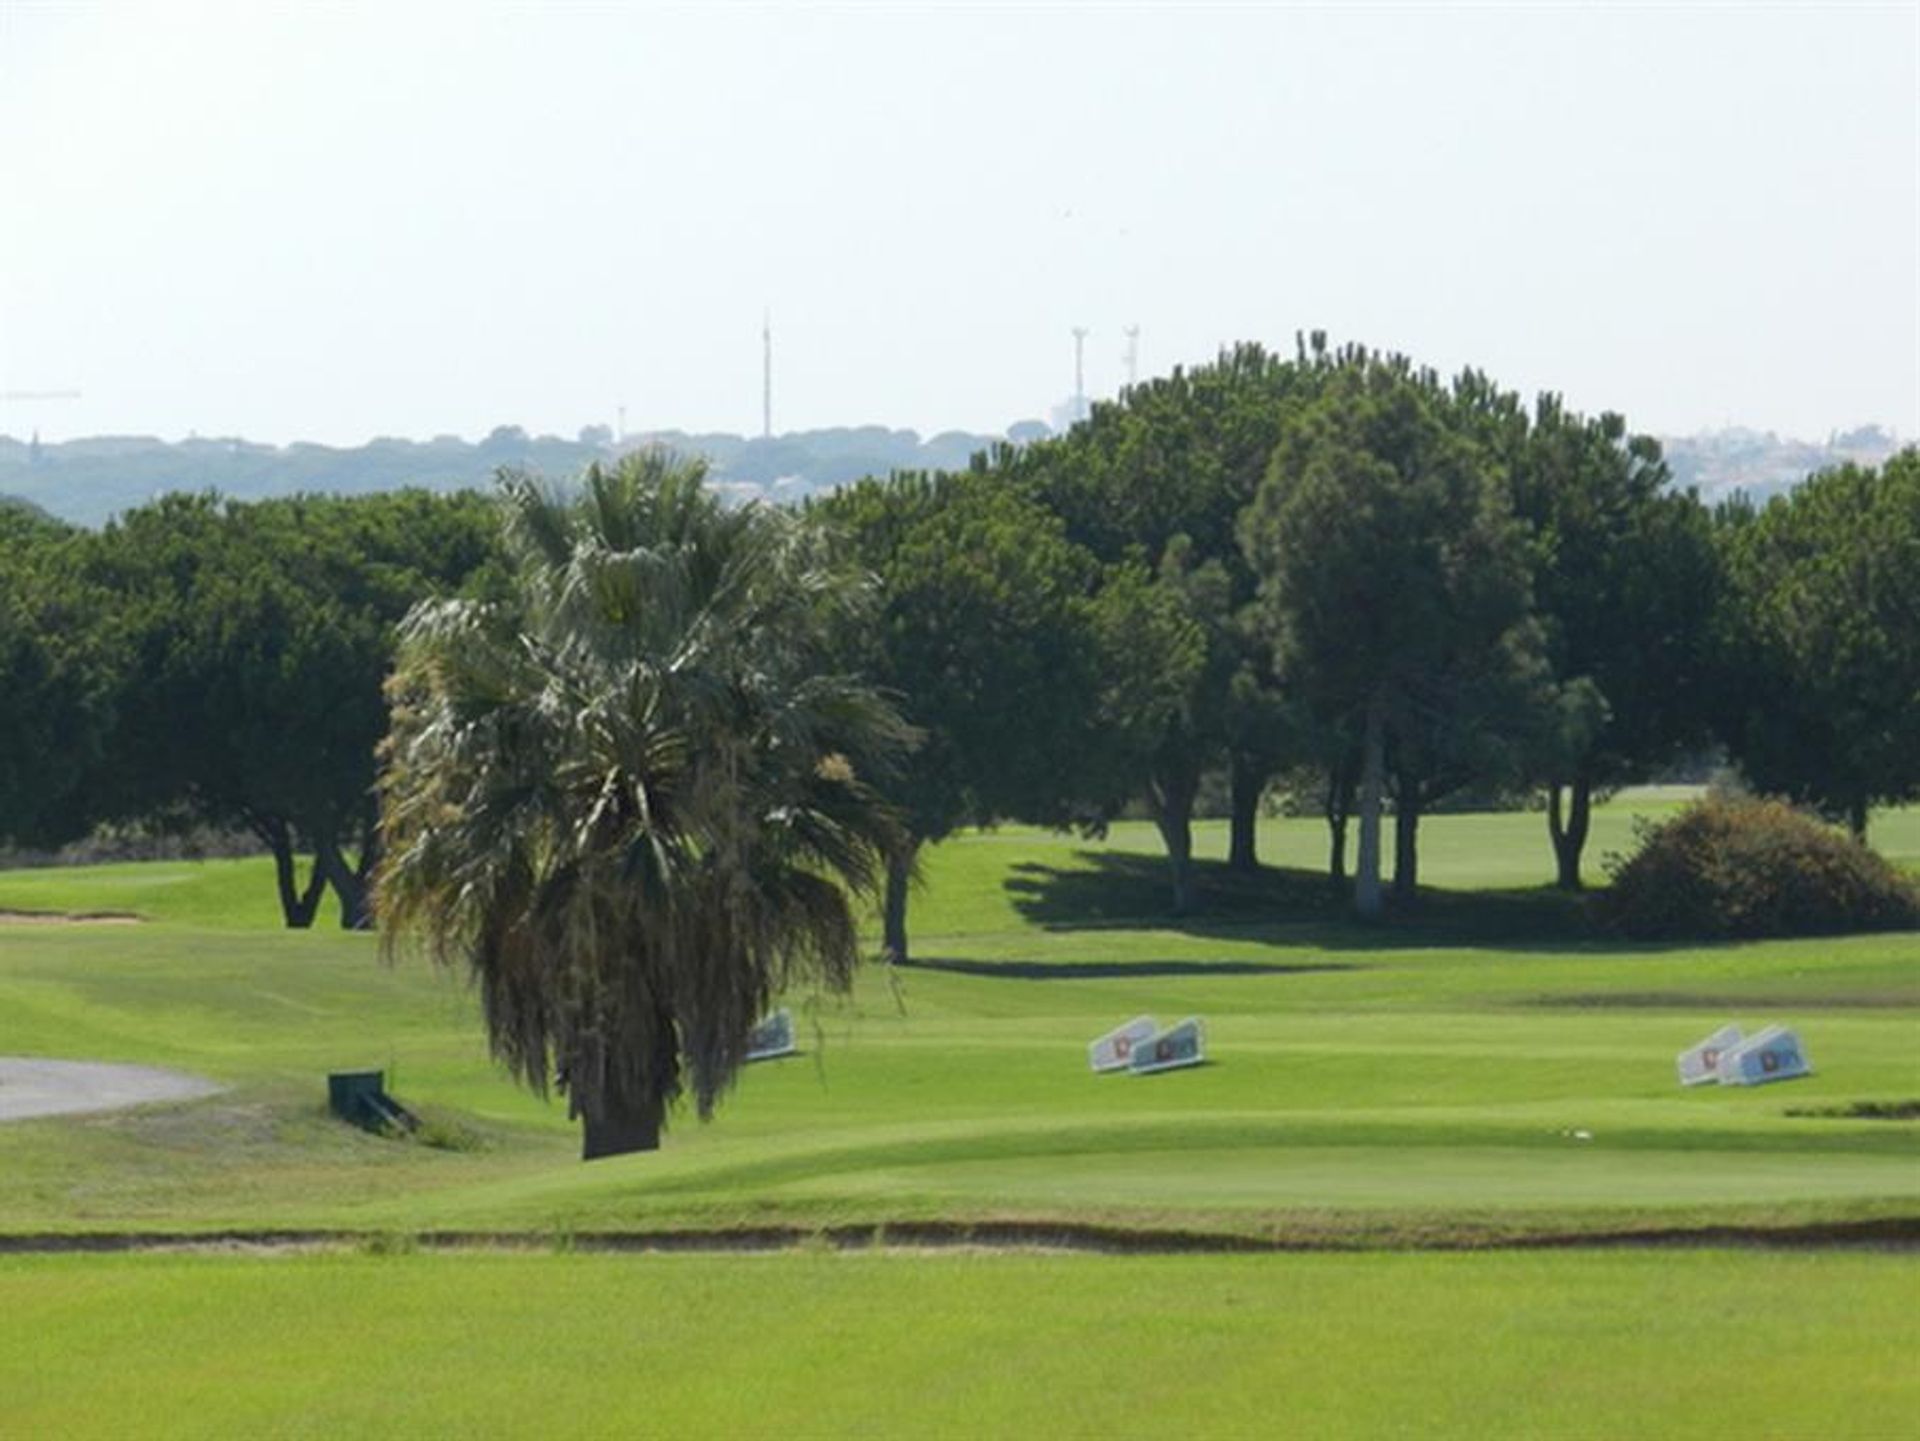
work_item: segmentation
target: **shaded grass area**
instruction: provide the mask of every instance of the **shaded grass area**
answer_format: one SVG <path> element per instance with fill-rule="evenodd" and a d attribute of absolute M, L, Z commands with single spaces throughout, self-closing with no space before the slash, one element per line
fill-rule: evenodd
<path fill-rule="evenodd" d="M 919 969 L 1012 980 L 1070 980 L 1212 976 L 1293 975 L 1352 970 L 1354 966 L 1333 962 L 1297 964 L 1238 961 L 1144 960 L 1050 964 L 1032 962 L 921 958 L 900 963 L 904 969 Z"/>
<path fill-rule="evenodd" d="M 1370 926 L 1357 925 L 1350 917 L 1348 891 L 1332 887 L 1324 874 L 1269 866 L 1250 876 L 1234 872 L 1222 861 L 1200 861 L 1192 868 L 1199 905 L 1190 915 L 1174 916 L 1153 909 L 1163 877 L 1164 861 L 1150 855 L 1080 848 L 1062 863 L 1016 862 L 1004 883 L 1018 916 L 1031 925 L 1051 930 L 1119 930 L 1148 928 L 1201 936 L 1252 930 L 1276 940 L 1334 950 L 1379 950 L 1440 945 L 1517 946 L 1534 952 L 1594 945 L 1605 940 L 1592 923 L 1584 897 L 1551 889 L 1463 892 L 1423 890 L 1417 909 Z"/>
<path fill-rule="evenodd" d="M 1862 1119 L 1892 1121 L 1920 1121 L 1920 1098 L 1891 1101 L 1863 1100 L 1840 1106 L 1802 1109 L 1792 1108 L 1786 1113 L 1791 1116 L 1842 1119 Z"/>
<path fill-rule="evenodd" d="M 1145 822 L 1119 822 L 1098 842 L 1022 826 L 966 833 L 925 852 L 926 879 L 914 898 L 913 923 L 925 934 L 1019 931 L 1031 922 L 1072 926 L 1169 925 L 1163 853 L 1155 827 Z M 157 922 L 206 929 L 265 931 L 280 925 L 269 861 L 259 858 L 0 871 L 0 910 L 130 912 Z M 1422 879 L 1430 901 L 1444 907 L 1463 891 L 1517 903 L 1520 925 L 1550 924 L 1563 899 L 1547 889 L 1554 869 L 1541 813 L 1517 812 L 1429 816 L 1421 828 Z M 1325 886 L 1326 830 L 1320 820 L 1304 818 L 1266 818 L 1259 825 L 1260 854 L 1267 869 L 1250 883 L 1225 871 L 1225 822 L 1201 821 L 1194 828 L 1195 857 L 1220 919 L 1313 922 L 1343 917 L 1338 898 Z M 1691 792 L 1639 787 L 1595 809 L 1586 869 L 1589 885 L 1604 884 L 1603 857 L 1630 848 L 1637 824 L 1672 815 Z M 1875 812 L 1869 839 L 1893 863 L 1920 872 L 1920 806 Z M 321 929 L 333 928 L 336 916 L 329 905 L 318 919 Z M 1205 916 L 1181 924 L 1204 926 Z"/>
<path fill-rule="evenodd" d="M 755 1257 L 402 1256 L 18 1258 L 1 1261 L 0 1432 L 67 1436 L 581 1434 L 1019 1436 L 1099 1436 L 1146 1427 L 1202 1436 L 1371 1435 L 1489 1436 L 1719 1434 L 1733 1407 L 1758 1434 L 1881 1437 L 1904 1433 L 1920 1400 L 1914 1258 L 1690 1252 L 1672 1254 L 1143 1258 L 787 1254 Z"/>

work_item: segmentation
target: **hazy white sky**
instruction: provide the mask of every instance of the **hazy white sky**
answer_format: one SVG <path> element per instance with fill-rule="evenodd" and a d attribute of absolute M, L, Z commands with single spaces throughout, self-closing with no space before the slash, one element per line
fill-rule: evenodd
<path fill-rule="evenodd" d="M 663 7 L 632 5 L 79 5 L 0 0 L 0 390 L 83 389 L 80 402 L 0 402 L 0 431 L 57 437 L 127 431 L 355 443 L 375 435 L 481 434 L 501 422 L 569 435 L 626 407 L 630 428 L 759 428 L 761 308 L 774 315 L 776 429 L 860 423 L 992 431 L 1047 410 L 1072 390 L 1072 326 L 1086 325 L 1088 390 L 1108 394 L 1124 379 L 1122 327 L 1138 323 L 1142 374 L 1209 357 L 1220 342 L 1320 328 L 1449 369 L 1468 362 L 1527 392 L 1546 387 L 1660 433 L 1735 422 L 1810 436 L 1868 420 L 1920 431 L 1920 5 L 1011 7 Z"/>

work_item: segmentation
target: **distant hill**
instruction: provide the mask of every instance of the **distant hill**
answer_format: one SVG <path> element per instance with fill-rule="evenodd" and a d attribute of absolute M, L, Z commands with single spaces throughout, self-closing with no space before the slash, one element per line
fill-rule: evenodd
<path fill-rule="evenodd" d="M 439 490 L 486 486 L 501 467 L 518 467 L 561 478 L 638 445 L 657 442 L 708 457 L 717 486 L 736 495 L 795 497 L 894 469 L 954 469 L 1004 437 L 948 431 L 923 440 L 916 432 L 875 426 L 823 429 L 755 439 L 724 433 L 649 432 L 616 441 L 607 427 L 588 427 L 574 441 L 503 425 L 475 444 L 450 435 L 424 442 L 382 438 L 352 449 L 301 443 L 280 447 L 235 439 L 193 439 L 172 443 L 146 436 L 102 437 L 47 444 L 0 436 L 0 494 L 10 495 L 68 521 L 92 526 L 165 492 L 213 490 L 242 500 L 305 492 L 354 494 L 416 486 Z M 1030 435 L 1036 423 L 1024 422 L 1015 431 Z"/>
<path fill-rule="evenodd" d="M 233 439 L 194 438 L 172 444 L 151 436 L 103 437 L 48 444 L 0 436 L 0 495 L 15 497 L 70 522 L 92 525 L 168 491 L 214 491 L 245 500 L 305 491 L 350 494 L 417 486 L 441 490 L 486 486 L 500 467 L 520 467 L 559 478 L 638 445 L 655 442 L 708 457 L 717 486 L 737 496 L 796 497 L 894 469 L 954 469 L 1006 437 L 949 431 L 924 439 L 913 431 L 864 426 L 794 432 L 766 438 L 672 430 L 630 435 L 617 443 L 608 427 L 589 427 L 572 440 L 502 425 L 477 443 L 446 435 L 425 442 L 381 438 L 354 449 L 299 443 L 281 447 Z M 1817 444 L 1738 427 L 1662 440 L 1677 485 L 1696 487 L 1710 503 L 1744 492 L 1761 499 L 1789 488 L 1811 473 L 1848 461 L 1877 465 L 1897 448 L 1894 434 L 1869 425 Z M 1020 443 L 1049 433 L 1040 422 L 1022 421 L 1007 430 Z"/>
<path fill-rule="evenodd" d="M 1877 467 L 1898 449 L 1898 438 L 1890 431 L 1871 425 L 1835 434 L 1823 443 L 1803 441 L 1738 427 L 1662 439 L 1663 450 L 1676 486 L 1697 489 L 1705 501 L 1715 504 L 1740 492 L 1761 501 L 1791 488 L 1809 475 L 1849 462 Z"/>

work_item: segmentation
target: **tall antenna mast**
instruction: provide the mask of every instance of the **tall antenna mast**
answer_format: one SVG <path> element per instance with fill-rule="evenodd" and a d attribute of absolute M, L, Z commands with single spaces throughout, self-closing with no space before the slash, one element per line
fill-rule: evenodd
<path fill-rule="evenodd" d="M 763 311 L 763 438 L 771 438 L 772 394 L 772 344 L 770 322 L 770 311 Z"/>
<path fill-rule="evenodd" d="M 1140 328 L 1137 323 L 1124 328 L 1123 332 L 1127 341 L 1125 360 L 1129 389 L 1137 384 L 1138 360 L 1138 340 Z"/>
<path fill-rule="evenodd" d="M 1074 416 L 1076 421 L 1083 420 L 1087 417 L 1088 409 L 1084 383 L 1084 342 L 1089 333 L 1086 327 L 1073 327 L 1072 332 L 1075 343 L 1075 371 Z"/>

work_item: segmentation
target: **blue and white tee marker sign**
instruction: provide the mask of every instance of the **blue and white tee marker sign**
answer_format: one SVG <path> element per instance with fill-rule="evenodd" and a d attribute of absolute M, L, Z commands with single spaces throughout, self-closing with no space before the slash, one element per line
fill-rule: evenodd
<path fill-rule="evenodd" d="M 1719 1079 L 1717 1068 L 1721 1055 L 1739 1045 L 1744 1037 L 1738 1024 L 1729 1024 L 1720 1028 L 1693 1046 L 1680 1053 L 1677 1058 L 1677 1067 L 1680 1084 L 1687 1087 L 1717 1083 Z"/>
<path fill-rule="evenodd" d="M 1716 1064 L 1717 1078 L 1722 1085 L 1746 1086 L 1786 1080 L 1812 1075 L 1812 1069 L 1795 1031 L 1776 1026 L 1768 1026 L 1732 1049 L 1721 1053 Z"/>
<path fill-rule="evenodd" d="M 1157 1023 L 1151 1016 L 1139 1016 L 1089 1044 L 1089 1060 L 1092 1071 L 1097 1074 L 1124 1071 L 1129 1068 L 1135 1049 L 1158 1030 Z"/>
<path fill-rule="evenodd" d="M 1203 1024 L 1198 1017 L 1189 1017 L 1135 1045 L 1129 1067 L 1131 1074 L 1140 1075 L 1199 1065 L 1205 1061 L 1205 1033 Z"/>

